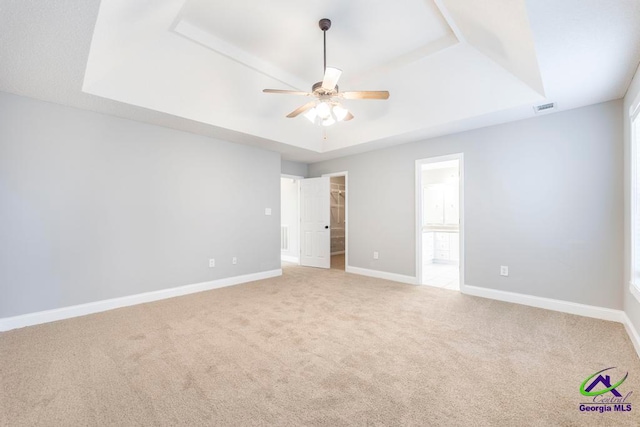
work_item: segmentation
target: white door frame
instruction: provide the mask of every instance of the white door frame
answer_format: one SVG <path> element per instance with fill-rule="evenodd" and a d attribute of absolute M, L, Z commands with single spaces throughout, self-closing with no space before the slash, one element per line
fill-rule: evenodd
<path fill-rule="evenodd" d="M 415 204 L 416 234 L 416 283 L 421 286 L 423 277 L 422 258 L 423 253 L 422 236 L 422 221 L 423 215 L 422 166 L 426 164 L 455 160 L 459 160 L 459 275 L 460 291 L 464 288 L 465 281 L 464 278 L 464 245 L 465 241 L 464 236 L 464 157 L 463 152 L 449 155 L 421 159 L 415 160 Z"/>
<path fill-rule="evenodd" d="M 281 174 L 281 179 L 283 178 L 287 179 L 291 179 L 296 181 L 297 190 L 297 194 L 296 213 L 295 218 L 297 218 L 298 226 L 298 237 L 297 235 L 298 243 L 298 260 L 296 264 L 300 265 L 300 253 L 301 249 L 300 240 L 300 183 L 299 181 L 305 177 L 301 176 L 287 174 Z M 280 224 L 282 223 L 282 219 L 280 217 Z M 280 197 L 282 201 L 282 193 Z"/>
<path fill-rule="evenodd" d="M 349 222 L 350 224 L 349 215 L 349 197 L 350 193 L 348 183 L 348 171 L 343 171 L 341 172 L 329 173 L 321 175 L 324 177 L 335 177 L 344 176 L 345 180 L 345 193 L 346 191 L 345 200 L 345 272 L 349 265 L 348 259 L 349 255 L 348 247 L 349 243 L 348 235 L 349 237 Z"/>

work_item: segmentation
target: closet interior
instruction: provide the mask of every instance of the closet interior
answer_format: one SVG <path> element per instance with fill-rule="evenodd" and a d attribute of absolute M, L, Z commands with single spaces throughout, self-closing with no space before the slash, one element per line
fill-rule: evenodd
<path fill-rule="evenodd" d="M 345 223 L 346 219 L 345 210 L 346 197 L 345 176 L 339 176 L 337 177 L 331 177 L 330 181 L 331 185 L 330 194 L 331 201 L 330 205 L 331 213 L 330 225 L 331 239 L 331 255 L 345 254 Z"/>

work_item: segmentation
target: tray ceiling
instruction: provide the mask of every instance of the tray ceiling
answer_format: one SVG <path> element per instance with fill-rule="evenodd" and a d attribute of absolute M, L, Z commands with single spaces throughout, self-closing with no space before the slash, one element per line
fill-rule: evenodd
<path fill-rule="evenodd" d="M 524 2 L 518 1 L 505 10 L 500 1 L 488 1 L 481 7 L 462 7 L 457 0 L 405 0 L 402 8 L 391 2 L 360 0 L 348 2 L 333 0 L 318 2 L 241 0 L 232 2 L 159 0 L 152 7 L 133 7 L 125 0 L 103 0 L 94 33 L 84 84 L 84 92 L 322 153 L 385 138 L 545 99 Z M 344 70 L 340 85 L 343 90 L 390 90 L 391 98 L 387 101 L 344 101 L 357 119 L 329 128 L 326 133 L 302 119 L 285 119 L 287 113 L 306 102 L 305 98 L 262 94 L 263 87 L 306 90 L 322 78 L 322 33 L 316 24 L 320 17 L 329 17 L 334 23 L 328 34 L 328 64 Z"/>
<path fill-rule="evenodd" d="M 637 0 L 527 0 L 470 2 L 465 0 L 406 0 L 394 3 L 377 0 L 274 1 L 164 0 L 137 2 L 122 0 L 63 0 L 52 2 L 20 0 L 0 4 L 0 90 L 61 104 L 281 152 L 284 159 L 312 162 L 534 116 L 533 105 L 556 102 L 555 112 L 623 97 L 640 59 L 640 4 Z M 304 102 L 305 98 L 262 94 L 262 88 L 307 89 L 322 77 L 322 33 L 316 24 L 324 16 L 334 23 L 327 35 L 329 65 L 343 69 L 340 90 L 389 90 L 392 96 L 386 101 L 344 101 L 356 119 L 329 128 L 327 138 L 304 118 L 288 119 L 284 116 Z"/>

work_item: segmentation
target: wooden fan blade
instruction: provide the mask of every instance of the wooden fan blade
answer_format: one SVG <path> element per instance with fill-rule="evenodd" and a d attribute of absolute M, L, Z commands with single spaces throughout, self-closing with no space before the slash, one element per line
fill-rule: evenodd
<path fill-rule="evenodd" d="M 352 91 L 350 92 L 341 92 L 342 97 L 345 99 L 380 99 L 385 100 L 389 98 L 389 91 Z"/>
<path fill-rule="evenodd" d="M 344 121 L 349 121 L 353 119 L 354 117 L 354 115 L 350 112 L 349 111 L 343 120 Z"/>
<path fill-rule="evenodd" d="M 263 89 L 263 93 L 268 93 L 285 94 L 294 95 L 309 96 L 313 96 L 313 94 L 305 92 L 299 91 L 284 90 L 272 89 Z"/>
<path fill-rule="evenodd" d="M 336 86 L 339 79 L 342 73 L 342 70 L 332 67 L 326 67 L 324 76 L 322 84 L 322 88 L 328 91 L 333 90 Z"/>
<path fill-rule="evenodd" d="M 285 117 L 289 118 L 293 118 L 309 110 L 315 106 L 315 101 L 312 101 L 300 107 L 292 112 Z"/>

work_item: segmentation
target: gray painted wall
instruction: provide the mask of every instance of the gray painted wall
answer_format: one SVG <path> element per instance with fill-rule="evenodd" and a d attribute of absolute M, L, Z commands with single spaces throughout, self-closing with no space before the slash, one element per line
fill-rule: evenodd
<path fill-rule="evenodd" d="M 0 92 L 0 277 L 0 317 L 5 317 L 280 268 L 280 156 L 276 153 L 86 111 L 78 110 Z M 208 258 L 216 258 L 217 268 L 208 268 Z M 239 258 L 238 266 L 230 264 L 233 255 Z M 271 216 L 264 216 L 266 206 L 273 210 Z"/>
<path fill-rule="evenodd" d="M 290 161 L 282 160 L 281 165 L 281 173 L 286 175 L 290 175 L 304 177 L 308 177 L 308 165 L 304 163 Z"/>
<path fill-rule="evenodd" d="M 640 96 L 640 69 L 638 69 L 624 99 L 623 117 L 624 125 L 625 167 L 625 234 L 625 247 L 624 280 L 622 283 L 622 290 L 624 297 L 624 310 L 638 332 L 640 333 L 640 303 L 629 290 L 630 274 L 630 249 L 631 245 L 630 208 L 631 199 L 630 198 L 631 190 L 630 186 L 631 158 L 630 143 L 631 139 L 629 110 L 631 106 Z"/>
<path fill-rule="evenodd" d="M 464 153 L 465 195 L 465 284 L 617 309 L 622 308 L 623 222 L 623 172 L 622 102 L 620 100 L 400 146 L 309 165 L 310 176 L 339 171 L 349 171 L 349 265 L 415 277 L 415 160 L 460 152 Z M 499 265 L 509 265 L 509 278 L 499 277 Z M 372 251 L 379 251 L 379 260 L 373 260 Z"/>

